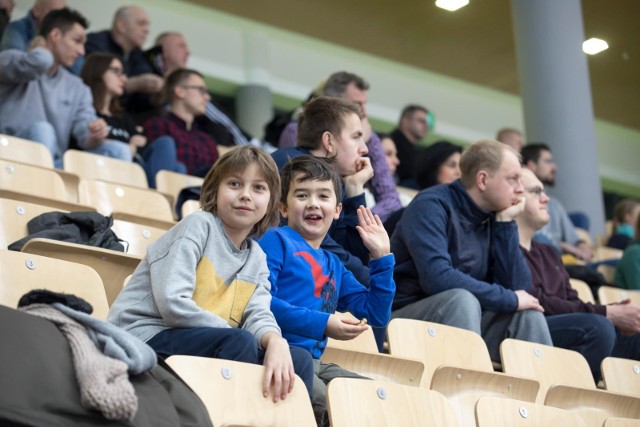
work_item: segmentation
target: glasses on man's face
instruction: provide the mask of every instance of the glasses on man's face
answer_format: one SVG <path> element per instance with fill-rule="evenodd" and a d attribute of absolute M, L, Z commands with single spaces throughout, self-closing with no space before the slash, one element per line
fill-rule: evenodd
<path fill-rule="evenodd" d="M 540 161 L 546 164 L 550 165 L 554 165 L 555 163 L 554 159 L 552 158 L 542 158 L 544 159 L 540 159 Z"/>
<path fill-rule="evenodd" d="M 123 75 L 124 74 L 124 70 L 122 68 L 118 67 L 109 67 L 108 70 L 112 72 L 117 76 L 119 77 Z"/>
<path fill-rule="evenodd" d="M 203 96 L 207 94 L 207 90 L 206 88 L 202 86 L 192 85 L 182 85 L 181 87 L 185 88 L 186 89 L 192 89 L 197 91 Z"/>
<path fill-rule="evenodd" d="M 543 194 L 546 194 L 545 189 L 539 186 L 534 186 L 536 187 L 531 187 L 525 188 L 525 191 L 531 194 L 533 194 L 539 197 L 540 196 Z"/>

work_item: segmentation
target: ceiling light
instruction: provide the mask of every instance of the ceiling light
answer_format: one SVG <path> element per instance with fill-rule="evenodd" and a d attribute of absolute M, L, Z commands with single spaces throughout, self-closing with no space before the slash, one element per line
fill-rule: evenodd
<path fill-rule="evenodd" d="M 606 41 L 596 38 L 592 38 L 583 42 L 582 48 L 584 52 L 588 54 L 593 55 L 605 50 L 609 47 Z"/>
<path fill-rule="evenodd" d="M 454 11 L 462 7 L 467 5 L 469 2 L 469 0 L 436 0 L 435 5 L 436 3 L 436 6 L 450 11 Z"/>

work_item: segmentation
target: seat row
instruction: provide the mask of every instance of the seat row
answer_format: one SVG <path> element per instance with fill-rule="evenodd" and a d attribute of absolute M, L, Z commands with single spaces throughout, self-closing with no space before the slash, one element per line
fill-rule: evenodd
<path fill-rule="evenodd" d="M 356 423 L 353 418 L 385 420 L 383 425 L 455 425 L 444 421 L 453 416 L 458 425 L 481 425 L 479 416 L 485 406 L 503 406 L 512 412 L 515 404 L 533 414 L 540 410 L 539 405 L 568 409 L 578 414 L 584 423 L 574 425 L 601 425 L 610 417 L 640 418 L 640 363 L 628 360 L 609 358 L 603 362 L 603 375 L 607 390 L 597 390 L 586 362 L 577 352 L 509 339 L 505 340 L 501 348 L 503 373 L 494 371 L 485 345 L 480 336 L 468 331 L 432 323 L 406 319 L 393 319 L 388 328 L 389 354 L 378 354 L 371 330 L 350 342 L 331 341 L 323 357 L 325 363 L 335 363 L 375 380 L 353 385 L 350 380 L 333 381 L 329 387 L 329 400 L 333 425 L 372 425 L 365 422 Z M 99 275 L 86 266 L 32 254 L 0 250 L 0 304 L 15 307 L 20 296 L 32 289 L 42 288 L 77 294 L 94 305 L 94 316 L 105 319 L 108 308 L 107 297 Z M 209 408 L 215 425 L 236 422 L 240 425 L 253 425 L 250 419 L 234 420 L 230 414 L 247 412 L 244 402 L 252 392 L 260 394 L 260 374 L 250 393 L 245 385 L 225 393 L 223 387 L 261 367 L 233 367 L 236 362 L 218 361 L 180 356 L 182 362 L 169 363 L 200 396 Z M 416 409 L 400 409 L 396 405 L 409 405 L 412 400 L 422 401 Z M 489 405 L 487 398 L 511 399 L 520 403 L 498 401 Z M 368 405 L 374 405 L 356 418 L 356 410 Z M 270 422 L 255 425 L 283 425 L 277 417 Z M 339 413 L 348 420 L 341 424 L 333 418 Z M 426 409 L 430 414 L 431 424 L 420 415 Z M 231 403 L 220 404 L 221 396 L 230 397 Z M 265 417 L 276 417 L 274 406 Z M 449 415 L 433 409 L 443 407 Z M 271 404 L 261 397 L 263 406 Z"/>

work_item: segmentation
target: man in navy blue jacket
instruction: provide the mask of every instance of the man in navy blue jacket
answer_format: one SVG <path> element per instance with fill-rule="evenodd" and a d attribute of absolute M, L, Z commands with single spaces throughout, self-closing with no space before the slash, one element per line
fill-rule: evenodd
<path fill-rule="evenodd" d="M 419 193 L 407 208 L 392 237 L 391 248 L 396 258 L 394 276 L 397 287 L 392 317 L 419 319 L 467 329 L 483 336 L 493 360 L 499 361 L 499 346 L 502 340 L 508 337 L 552 345 L 542 308 L 537 299 L 526 292 L 531 285 L 531 275 L 519 248 L 517 227 L 514 218 L 525 209 L 519 154 L 509 147 L 496 141 L 478 141 L 467 148 L 460 159 L 461 179 L 450 184 L 433 187 Z"/>

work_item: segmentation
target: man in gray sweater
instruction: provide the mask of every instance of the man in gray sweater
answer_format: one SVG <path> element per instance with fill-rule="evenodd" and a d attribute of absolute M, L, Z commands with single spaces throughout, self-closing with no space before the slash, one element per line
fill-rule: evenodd
<path fill-rule="evenodd" d="M 103 119 L 97 119 L 90 90 L 78 77 L 73 75 L 64 68 L 72 65 L 78 56 L 83 55 L 88 24 L 85 18 L 76 11 L 65 8 L 47 13 L 29 51 L 8 50 L 0 53 L 0 133 L 21 137 L 44 144 L 52 154 L 56 167 L 62 167 L 62 157 L 69 144 L 70 136 L 74 137 L 80 147 L 92 152 L 118 158 L 126 158 L 122 146 L 127 149 L 127 145 L 103 140 L 109 132 Z"/>

